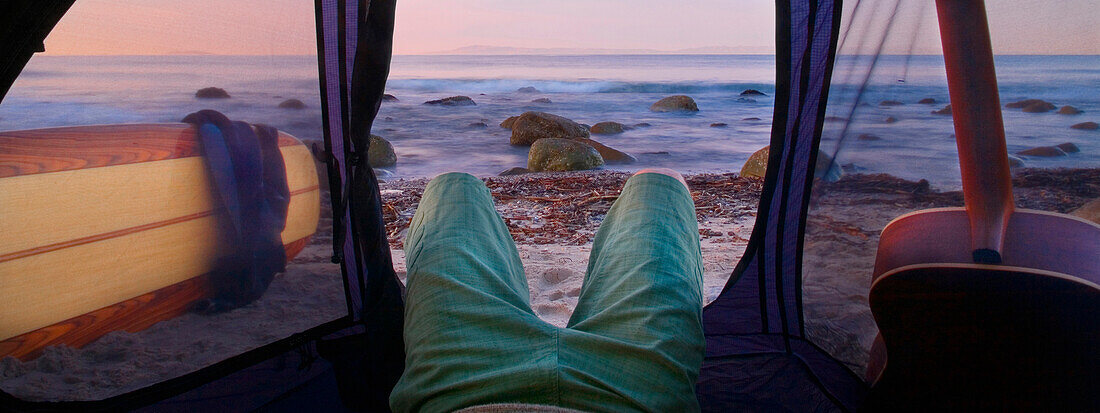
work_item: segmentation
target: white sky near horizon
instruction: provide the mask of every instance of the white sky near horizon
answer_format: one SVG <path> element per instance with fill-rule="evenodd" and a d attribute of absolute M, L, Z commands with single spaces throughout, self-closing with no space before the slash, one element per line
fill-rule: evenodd
<path fill-rule="evenodd" d="M 606 49 L 651 49 L 665 51 L 711 47 L 767 53 L 774 52 L 774 2 L 764 0 L 552 0 L 398 0 L 394 50 L 396 54 L 426 54 L 475 45 L 526 48 Z M 315 54 L 314 1 L 304 0 L 78 0 L 46 40 L 47 55 L 190 54 Z M 1052 2 L 1013 0 L 987 1 L 995 50 L 1000 54 L 1100 54 L 1100 2 L 1093 0 L 1064 0 Z M 885 53 L 940 53 L 933 0 L 905 0 L 886 44 Z M 849 42 L 842 50 L 868 52 L 881 35 L 861 36 L 866 33 L 882 33 L 894 0 L 848 0 L 844 15 L 848 18 L 855 3 L 862 4 Z M 875 39 L 860 43 L 857 39 Z"/>

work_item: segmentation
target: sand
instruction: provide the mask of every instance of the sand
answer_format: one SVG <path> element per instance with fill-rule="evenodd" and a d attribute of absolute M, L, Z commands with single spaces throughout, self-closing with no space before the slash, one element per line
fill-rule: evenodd
<path fill-rule="evenodd" d="M 83 348 L 52 347 L 36 360 L 23 362 L 10 357 L 0 360 L 0 389 L 26 400 L 93 400 L 108 397 L 178 376 L 344 315 L 345 307 L 338 265 L 330 264 L 331 219 L 323 213 L 320 231 L 311 244 L 277 277 L 264 297 L 246 307 L 215 316 L 185 315 L 137 333 L 114 332 Z M 878 233 L 892 218 L 907 212 L 930 207 L 961 205 L 961 194 L 932 192 L 927 186 L 883 175 L 862 175 L 815 188 L 805 243 L 804 302 L 809 336 L 856 372 L 864 371 L 870 344 L 877 333 L 866 302 Z M 564 327 L 576 303 L 595 231 L 628 175 L 620 172 L 596 172 L 526 175 L 488 179 L 498 208 L 514 237 L 526 272 L 534 311 L 549 323 Z M 761 182 L 727 174 L 688 176 L 698 212 L 704 269 L 704 294 L 708 303 L 717 297 L 745 249 L 754 222 Z M 1023 207 L 1065 212 L 1100 196 L 1100 170 L 1029 170 L 1017 174 L 1017 203 Z M 385 182 L 382 187 L 393 257 L 400 278 L 406 275 L 402 239 L 427 179 Z"/>

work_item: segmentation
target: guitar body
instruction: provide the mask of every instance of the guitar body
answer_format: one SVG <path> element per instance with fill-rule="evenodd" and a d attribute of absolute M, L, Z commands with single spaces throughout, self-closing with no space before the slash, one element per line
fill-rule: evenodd
<path fill-rule="evenodd" d="M 865 408 L 872 411 L 1009 410 L 1081 411 L 1100 410 L 1100 225 L 1068 216 L 1038 211 L 1018 210 L 1008 219 L 1001 265 L 974 264 L 971 258 L 969 220 L 964 208 L 946 208 L 907 214 L 890 223 L 882 233 L 870 295 L 871 310 L 881 331 L 872 359 L 886 360 L 869 373 L 873 390 Z"/>

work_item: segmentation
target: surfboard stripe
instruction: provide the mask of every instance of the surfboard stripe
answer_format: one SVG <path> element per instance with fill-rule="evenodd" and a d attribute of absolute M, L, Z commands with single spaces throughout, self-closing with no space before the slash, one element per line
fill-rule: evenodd
<path fill-rule="evenodd" d="M 108 239 L 188 221 L 213 215 L 213 211 L 206 211 L 142 225 L 67 241 L 0 255 L 0 263 L 67 248 Z M 291 197 L 318 190 L 319 186 L 314 186 L 290 192 Z"/>
<path fill-rule="evenodd" d="M 0 132 L 0 178 L 166 160 L 199 156 L 195 126 L 181 124 L 140 124 L 84 126 Z M 279 132 L 279 147 L 298 145 L 298 141 L 289 135 Z"/>

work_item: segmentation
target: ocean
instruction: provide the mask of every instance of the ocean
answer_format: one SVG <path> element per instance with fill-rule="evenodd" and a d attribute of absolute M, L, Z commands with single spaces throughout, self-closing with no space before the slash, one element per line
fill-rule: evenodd
<path fill-rule="evenodd" d="M 394 178 L 425 177 L 448 171 L 463 171 L 485 176 L 526 164 L 527 148 L 508 145 L 509 131 L 498 126 L 503 119 L 531 110 L 546 111 L 588 124 L 606 121 L 652 124 L 616 135 L 594 135 L 595 140 L 637 156 L 637 164 L 605 166 L 609 169 L 634 170 L 646 167 L 670 167 L 686 173 L 738 171 L 749 155 L 769 143 L 775 90 L 774 55 L 685 55 L 463 56 L 395 56 L 387 89 L 399 102 L 384 102 L 372 132 L 393 142 L 399 162 L 384 175 Z M 74 125 L 144 122 L 174 122 L 199 109 L 215 109 L 234 119 L 272 125 L 304 140 L 321 139 L 321 127 L 316 58 L 312 56 L 38 56 L 33 58 L 0 106 L 0 131 Z M 954 189 L 960 181 L 950 116 L 931 114 L 949 101 L 941 56 L 840 56 L 835 69 L 828 114 L 851 121 L 826 122 L 822 148 L 849 172 L 893 174 L 908 179 L 927 179 L 941 189 Z M 1100 167 L 1100 132 L 1069 129 L 1070 124 L 1100 120 L 1100 56 L 998 56 L 997 61 L 1002 104 L 1026 98 L 1044 99 L 1059 106 L 1071 104 L 1085 113 L 1073 116 L 1004 109 L 1009 153 L 1037 146 L 1075 143 L 1082 152 L 1054 158 L 1020 157 L 1028 167 Z M 656 100 L 675 93 L 693 96 L 701 111 L 688 114 L 654 113 L 647 109 Z M 422 105 L 426 101 L 456 95 L 471 96 L 477 106 L 445 107 Z M 195 99 L 194 91 L 209 86 L 224 88 L 233 98 L 221 100 Z M 307 104 L 304 110 L 279 109 L 277 104 L 293 97 Z M 746 89 L 757 89 L 768 96 L 739 96 Z M 540 93 L 519 93 L 522 87 L 535 87 Z M 877 136 L 880 140 L 858 140 L 864 133 Z M 923 98 L 934 98 L 937 104 L 917 104 Z M 886 100 L 902 102 L 896 106 L 879 105 Z M 548 98 L 553 103 L 533 103 L 536 98 Z M 873 76 L 866 75 L 873 62 Z"/>

